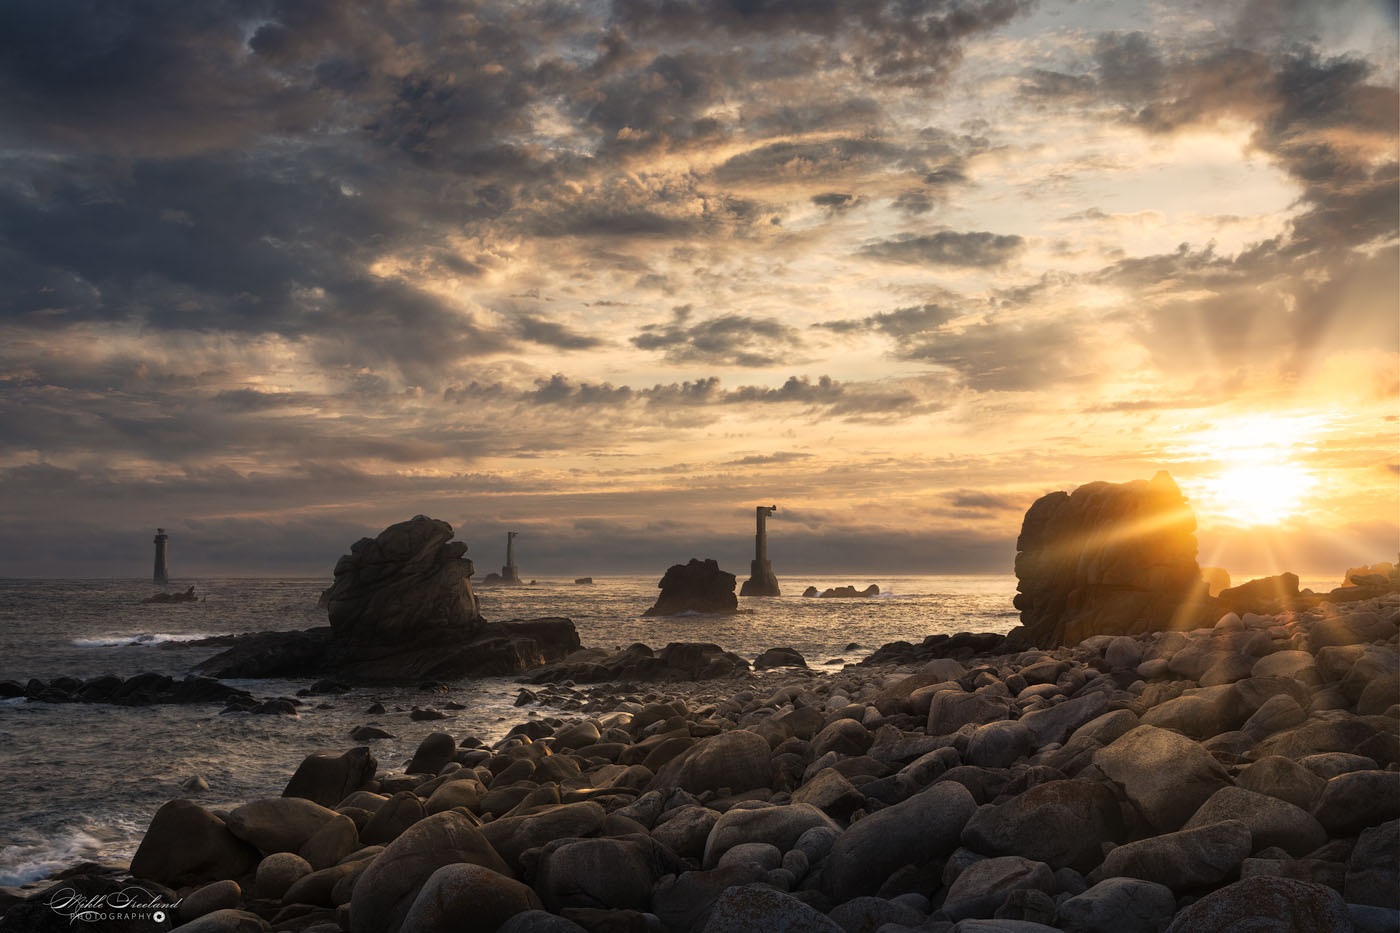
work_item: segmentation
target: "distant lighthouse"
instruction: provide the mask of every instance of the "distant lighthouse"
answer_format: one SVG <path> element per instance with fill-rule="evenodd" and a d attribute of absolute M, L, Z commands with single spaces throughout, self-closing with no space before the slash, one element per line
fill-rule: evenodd
<path fill-rule="evenodd" d="M 156 584 L 164 585 L 169 583 L 169 578 L 167 558 L 167 545 L 168 537 L 163 528 L 158 528 L 154 539 L 155 549 L 153 580 Z"/>

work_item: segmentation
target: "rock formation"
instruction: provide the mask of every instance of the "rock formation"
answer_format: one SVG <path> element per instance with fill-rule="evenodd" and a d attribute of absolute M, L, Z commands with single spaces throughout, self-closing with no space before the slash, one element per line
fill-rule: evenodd
<path fill-rule="evenodd" d="M 816 587 L 808 587 L 804 592 L 804 597 L 830 598 L 849 598 L 870 597 L 880 595 L 880 589 L 877 584 L 870 584 L 863 590 L 856 590 L 854 586 L 841 586 L 829 588 L 823 591 L 818 591 Z"/>
<path fill-rule="evenodd" d="M 1201 567 L 1202 580 L 1208 585 L 1208 595 L 1215 597 L 1219 595 L 1221 591 L 1230 587 L 1231 579 L 1227 569 L 1216 567 Z"/>
<path fill-rule="evenodd" d="M 186 591 L 173 593 L 159 593 L 140 601 L 144 604 L 164 604 L 173 603 L 196 602 L 198 598 L 195 593 L 195 586 L 190 586 Z"/>
<path fill-rule="evenodd" d="M 1027 512 L 1017 544 L 1016 570 L 1019 592 L 1015 599 L 1024 627 L 1021 638 L 1042 648 L 1076 643 L 1095 634 L 1128 634 L 1195 627 L 1205 620 L 1207 592 L 1196 558 L 1195 518 L 1174 480 L 1163 470 L 1151 480 L 1116 484 L 1096 482 L 1078 487 L 1071 495 L 1059 491 L 1039 498 Z"/>
<path fill-rule="evenodd" d="M 379 660 L 387 649 L 399 653 L 420 646 L 463 642 L 477 633 L 484 624 L 470 581 L 474 566 L 464 555 L 468 545 L 452 541 L 452 525 L 421 515 L 388 527 L 375 538 L 362 538 L 336 563 L 333 585 L 322 593 L 319 604 L 327 610 L 341 665 Z"/>
<path fill-rule="evenodd" d="M 767 555 L 766 528 L 766 518 L 777 510 L 777 505 L 756 507 L 755 557 L 751 562 L 751 577 L 743 583 L 740 592 L 741 596 L 781 596 L 780 588 Z"/>
<path fill-rule="evenodd" d="M 464 557 L 467 545 L 454 541 L 450 524 L 420 515 L 385 529 L 375 538 L 362 538 L 336 565 L 334 583 L 322 594 L 321 605 L 328 610 L 330 627 L 299 632 L 267 632 L 210 641 L 230 647 L 199 665 L 199 670 L 222 677 L 283 677 L 336 675 L 349 680 L 379 682 L 438 680 L 470 676 L 497 676 L 530 669 L 560 659 L 581 646 L 572 621 L 560 618 L 490 623 L 481 616 L 471 585 L 473 563 Z"/>
<path fill-rule="evenodd" d="M 655 605 L 644 612 L 646 616 L 676 615 L 685 612 L 720 614 L 730 614 L 737 611 L 737 598 L 734 593 L 736 578 L 734 574 L 722 571 L 714 559 L 699 560 L 693 557 L 688 563 L 671 566 L 658 584 L 661 593 Z"/>

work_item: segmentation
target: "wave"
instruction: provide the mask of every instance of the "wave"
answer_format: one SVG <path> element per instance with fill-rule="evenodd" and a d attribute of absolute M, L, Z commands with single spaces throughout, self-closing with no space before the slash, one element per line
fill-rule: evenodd
<path fill-rule="evenodd" d="M 0 885 L 17 886 L 44 879 L 58 871 L 67 868 L 80 861 L 98 861 L 106 848 L 101 840 L 82 830 L 71 830 L 53 839 L 46 839 L 31 843 L 12 843 L 0 845 Z"/>
<path fill-rule="evenodd" d="M 176 643 L 200 640 L 215 637 L 216 633 L 195 632 L 197 633 L 142 633 L 135 635 L 115 635 L 73 639 L 70 643 L 77 647 L 143 647 L 169 643 Z"/>

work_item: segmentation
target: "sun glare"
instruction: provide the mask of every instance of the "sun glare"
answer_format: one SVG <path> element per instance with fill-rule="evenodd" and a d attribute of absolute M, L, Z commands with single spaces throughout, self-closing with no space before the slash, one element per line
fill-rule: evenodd
<path fill-rule="evenodd" d="M 1325 426 L 1327 419 L 1321 416 L 1263 416 L 1224 423 L 1197 434 L 1176 450 L 1182 461 L 1214 466 L 1214 471 L 1203 470 L 1182 482 L 1197 511 L 1243 527 L 1275 525 L 1303 511 L 1307 496 L 1318 484 L 1318 476 L 1295 459 L 1314 445 L 1314 438 Z"/>

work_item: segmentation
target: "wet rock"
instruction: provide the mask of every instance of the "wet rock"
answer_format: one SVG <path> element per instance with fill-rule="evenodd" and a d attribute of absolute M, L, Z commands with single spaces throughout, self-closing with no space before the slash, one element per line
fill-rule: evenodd
<path fill-rule="evenodd" d="M 1176 891 L 1218 883 L 1237 873 L 1242 862 L 1253 850 L 1249 828 L 1238 820 L 1229 820 L 1196 828 L 1156 836 L 1119 846 L 1108 853 L 1102 865 L 1088 876 L 1092 882 L 1117 875 L 1155 881 Z"/>
<path fill-rule="evenodd" d="M 448 762 L 453 760 L 457 752 L 456 740 L 449 734 L 444 732 L 436 732 L 428 735 L 421 741 L 408 765 L 405 769 L 407 773 L 412 773 L 437 775 Z"/>
<path fill-rule="evenodd" d="M 510 878 L 514 874 L 469 818 L 453 810 L 425 818 L 407 829 L 370 863 L 354 886 L 350 907 L 351 933 L 396 933 L 425 883 L 434 872 L 445 865 L 468 863 L 478 865 Z"/>
<path fill-rule="evenodd" d="M 651 616 L 675 615 L 686 612 L 713 614 L 734 614 L 737 610 L 737 597 L 734 592 L 736 575 L 722 571 L 714 559 L 701 560 L 693 558 L 686 564 L 671 565 L 658 583 L 661 593 L 654 605 L 645 611 L 644 615 Z"/>
<path fill-rule="evenodd" d="M 1099 882 L 1088 889 L 1063 901 L 1058 908 L 1057 925 L 1067 933 L 1157 933 L 1176 911 L 1176 899 L 1170 888 L 1149 880 L 1121 877 L 1111 877 Z"/>
<path fill-rule="evenodd" d="M 1097 752 L 1093 758 L 1094 765 L 1107 777 L 1116 783 L 1152 826 L 1162 832 L 1177 829 L 1215 792 L 1231 783 L 1225 770 L 1204 748 L 1184 736 L 1149 725 L 1141 725 L 1131 730 Z"/>
<path fill-rule="evenodd" d="M 1167 929 L 1167 933 L 1213 933 L 1231 929 L 1349 931 L 1352 927 L 1345 902 L 1338 893 L 1322 885 L 1268 876 L 1256 876 L 1241 880 L 1208 894 L 1180 911 Z M 1260 918 L 1268 918 L 1268 926 L 1260 925 Z"/>
<path fill-rule="evenodd" d="M 977 807 L 971 795 L 962 785 L 940 782 L 902 802 L 867 815 L 841 834 L 827 856 L 823 873 L 823 890 L 837 902 L 878 891 L 884 880 L 900 867 L 943 858 L 957 846 L 961 832 Z"/>
<path fill-rule="evenodd" d="M 223 820 L 191 801 L 176 798 L 158 809 L 130 864 L 131 873 L 136 878 L 149 880 L 175 887 L 241 877 L 253 871 L 260 859 L 257 849 L 231 833 Z"/>
<path fill-rule="evenodd" d="M 309 755 L 301 763 L 283 791 L 282 796 L 304 798 L 326 807 L 333 807 L 350 794 L 365 787 L 373 780 L 378 762 L 365 745 L 348 750 L 339 756 L 323 753 Z"/>
<path fill-rule="evenodd" d="M 404 933 L 494 933 L 502 924 L 524 911 L 542 908 L 541 900 L 530 887 L 479 865 L 462 863 L 446 865 L 436 870 L 423 885 L 404 919 L 401 929 Z"/>
<path fill-rule="evenodd" d="M 783 667 L 794 667 L 807 668 L 805 658 L 797 651 L 789 647 L 775 647 L 766 650 L 753 661 L 754 670 L 759 671 Z"/>
<path fill-rule="evenodd" d="M 1124 829 L 1118 801 L 1105 785 L 1097 782 L 1064 780 L 1037 785 L 999 805 L 979 808 L 966 825 L 961 837 L 964 844 L 986 855 L 1019 855 L 1049 864 L 1052 869 L 1071 868 L 1085 873 L 1102 860 L 1102 843 L 1121 841 Z"/>

